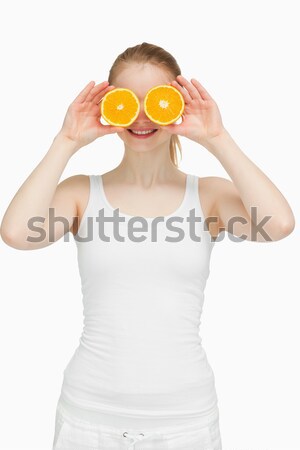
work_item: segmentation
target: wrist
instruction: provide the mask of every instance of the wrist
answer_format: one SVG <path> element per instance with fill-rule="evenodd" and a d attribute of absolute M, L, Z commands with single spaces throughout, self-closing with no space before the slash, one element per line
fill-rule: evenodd
<path fill-rule="evenodd" d="M 54 137 L 53 141 L 53 145 L 58 146 L 64 150 L 61 151 L 64 151 L 71 156 L 78 150 L 82 147 L 79 145 L 73 140 L 64 135 L 64 134 L 60 132 Z"/>
<path fill-rule="evenodd" d="M 225 145 L 230 141 L 232 141 L 232 138 L 229 132 L 224 128 L 223 128 L 221 132 L 217 135 L 205 141 L 202 145 L 204 145 L 212 154 L 216 156 L 219 152 L 221 152 Z"/>

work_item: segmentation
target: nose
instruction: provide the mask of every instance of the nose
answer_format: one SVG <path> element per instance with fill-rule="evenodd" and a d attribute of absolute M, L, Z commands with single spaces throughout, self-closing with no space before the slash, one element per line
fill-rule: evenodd
<path fill-rule="evenodd" d="M 138 120 L 144 120 L 148 121 L 150 120 L 146 114 L 145 115 L 144 106 L 144 102 L 142 101 L 140 101 L 140 108 L 139 113 L 137 119 Z"/>
<path fill-rule="evenodd" d="M 159 125 L 151 121 L 146 114 L 144 110 L 144 106 L 143 101 L 144 100 L 140 101 L 140 108 L 139 113 L 137 117 L 133 123 L 134 125 L 138 125 L 146 127 L 160 128 Z"/>

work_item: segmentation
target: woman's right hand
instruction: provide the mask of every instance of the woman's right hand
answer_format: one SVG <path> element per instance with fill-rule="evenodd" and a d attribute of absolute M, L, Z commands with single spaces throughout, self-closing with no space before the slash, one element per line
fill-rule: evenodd
<path fill-rule="evenodd" d="M 94 81 L 90 81 L 69 106 L 61 129 L 59 134 L 75 143 L 75 147 L 80 148 L 92 142 L 99 137 L 112 133 L 124 131 L 125 128 L 108 125 L 103 125 L 100 121 L 101 114 L 99 102 L 109 90 L 115 89 L 113 85 L 109 85 L 109 81 L 105 81 L 97 85 L 96 86 Z"/>

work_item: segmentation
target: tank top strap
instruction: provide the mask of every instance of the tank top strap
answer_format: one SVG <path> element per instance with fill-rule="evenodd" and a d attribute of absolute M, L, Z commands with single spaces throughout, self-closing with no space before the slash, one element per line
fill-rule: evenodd
<path fill-rule="evenodd" d="M 90 182 L 90 186 L 91 192 L 90 192 L 92 196 L 94 202 L 95 201 L 96 201 L 98 193 L 99 186 L 98 185 L 98 178 L 97 180 L 98 175 L 92 174 L 90 176 L 89 174 Z"/>
<path fill-rule="evenodd" d="M 79 227 L 79 232 L 81 231 L 87 219 L 91 220 L 98 216 L 98 211 L 104 207 L 104 203 L 99 186 L 99 180 L 98 175 L 88 175 L 89 179 L 89 192 L 88 201 L 85 209 L 83 213 Z"/>
<path fill-rule="evenodd" d="M 98 211 L 107 206 L 106 202 L 106 198 L 103 189 L 102 180 L 101 175 L 97 174 L 98 175 L 92 174 L 90 177 L 91 201 L 93 210 L 98 214 Z"/>
<path fill-rule="evenodd" d="M 85 226 L 87 221 L 92 219 L 88 219 L 93 217 L 98 215 L 98 210 L 102 207 L 100 203 L 99 205 L 98 183 L 97 179 L 97 175 L 90 174 L 89 176 L 88 174 L 89 180 L 89 189 L 88 200 L 84 211 L 82 215 L 78 230 L 76 234 L 81 234 L 81 232 Z"/>
<path fill-rule="evenodd" d="M 95 213 L 95 209 L 97 209 L 101 208 L 101 205 L 99 205 L 99 185 L 98 176 L 94 174 L 90 174 L 89 177 L 90 183 L 90 187 L 89 200 L 88 205 L 91 211 L 91 212 Z"/>
<path fill-rule="evenodd" d="M 195 214 L 199 216 L 199 207 L 198 182 L 198 176 L 197 176 L 193 174 L 188 174 L 187 183 L 187 188 L 185 202 L 185 213 L 188 214 L 190 210 L 195 208 Z"/>
<path fill-rule="evenodd" d="M 191 209 L 195 209 L 195 216 L 201 217 L 201 228 L 206 232 L 207 238 L 211 238 L 210 233 L 208 227 L 210 223 L 205 220 L 207 219 L 204 213 L 202 205 L 201 194 L 200 196 L 201 189 L 199 189 L 199 176 L 192 174 L 190 174 L 190 185 L 187 208 L 187 215 Z"/>

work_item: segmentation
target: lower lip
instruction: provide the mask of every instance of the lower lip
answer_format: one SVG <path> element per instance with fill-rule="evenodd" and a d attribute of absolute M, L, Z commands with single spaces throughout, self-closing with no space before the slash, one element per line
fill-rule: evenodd
<path fill-rule="evenodd" d="M 128 131 L 130 130 L 127 130 L 130 135 L 138 139 L 146 139 L 154 135 L 158 130 L 156 130 L 153 132 L 146 134 L 133 134 L 135 133 Z"/>

